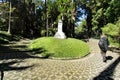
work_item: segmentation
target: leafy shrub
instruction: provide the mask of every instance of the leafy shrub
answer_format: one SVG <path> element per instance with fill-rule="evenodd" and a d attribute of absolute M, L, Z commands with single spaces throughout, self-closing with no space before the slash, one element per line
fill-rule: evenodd
<path fill-rule="evenodd" d="M 114 36 L 112 37 L 117 36 L 120 34 L 118 34 L 119 32 L 119 27 L 118 26 L 111 23 L 108 23 L 103 29 L 102 27 L 103 32 L 110 36 Z"/>
<path fill-rule="evenodd" d="M 120 26 L 118 21 L 116 24 L 109 23 L 104 27 L 102 29 L 105 34 L 107 34 L 109 39 L 111 43 L 117 47 L 120 47 L 119 44 L 120 30 Z"/>

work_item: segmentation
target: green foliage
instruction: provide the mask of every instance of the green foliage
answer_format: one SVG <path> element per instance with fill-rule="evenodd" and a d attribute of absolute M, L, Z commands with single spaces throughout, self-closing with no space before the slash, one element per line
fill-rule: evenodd
<path fill-rule="evenodd" d="M 102 8 L 101 8 L 99 9 L 98 9 L 92 20 L 92 25 L 94 26 L 98 26 L 98 22 L 99 23 L 97 20 L 102 16 Z"/>
<path fill-rule="evenodd" d="M 57 32 L 56 28 L 49 28 L 49 36 L 54 36 L 55 34 L 55 32 Z"/>
<path fill-rule="evenodd" d="M 8 19 L 9 15 L 8 17 L 9 11 L 9 3 L 0 3 L 0 30 L 7 30 L 8 20 Z"/>
<path fill-rule="evenodd" d="M 75 27 L 75 35 L 78 39 L 80 35 L 83 39 L 83 35 L 84 37 L 87 31 L 87 26 L 86 28 L 87 24 L 86 20 L 83 20 L 80 25 L 81 26 Z"/>
<path fill-rule="evenodd" d="M 119 31 L 119 27 L 118 26 L 111 23 L 108 23 L 103 29 L 102 27 L 103 32 L 108 35 L 113 36 L 118 36 L 119 34 L 118 35 Z"/>
<path fill-rule="evenodd" d="M 105 13 L 107 17 L 108 21 L 108 22 L 112 22 L 112 23 L 116 21 L 117 21 L 120 16 L 120 1 L 118 0 L 111 0 L 109 7 L 107 8 Z"/>
<path fill-rule="evenodd" d="M 120 47 L 120 38 L 119 40 L 120 34 L 120 27 L 119 23 L 120 21 L 119 21 L 115 24 L 109 23 L 104 27 L 102 29 L 104 33 L 108 35 L 109 41 L 110 39 L 111 44 L 115 45 L 116 47 Z"/>
<path fill-rule="evenodd" d="M 75 21 L 75 14 L 76 16 L 75 11 L 75 4 L 76 3 L 72 2 L 72 0 L 57 0 L 57 5 L 60 5 L 58 6 L 57 7 L 60 14 L 58 15 L 58 19 L 62 18 L 62 20 L 66 20 L 67 17 L 68 23 L 66 24 L 70 24 L 70 21 Z"/>
<path fill-rule="evenodd" d="M 119 47 L 120 49 L 120 44 L 119 40 L 118 40 L 115 38 L 108 36 L 108 38 L 110 42 L 110 44 L 116 46 L 114 47 Z"/>
<path fill-rule="evenodd" d="M 57 58 L 65 58 L 65 59 L 69 58 L 67 59 L 72 58 L 77 58 L 82 57 L 89 53 L 89 49 L 88 45 L 84 42 L 83 41 L 71 38 L 63 39 L 59 39 L 51 37 L 41 37 L 43 38 L 39 38 L 34 40 L 33 41 L 29 46 L 29 48 L 33 50 L 36 49 L 41 49 L 43 50 L 42 55 L 44 57 L 49 56 L 47 57 L 54 58 L 52 57 Z"/>
<path fill-rule="evenodd" d="M 92 21 L 92 33 L 94 37 L 99 37 L 100 33 L 97 31 L 100 31 L 103 26 L 107 24 L 107 22 L 105 14 L 106 10 L 109 6 L 109 4 L 111 0 L 90 0 L 94 2 L 92 2 L 93 5 L 89 7 L 93 7 L 91 8 L 92 10 L 92 18 L 93 16 Z"/>
<path fill-rule="evenodd" d="M 86 25 L 86 21 L 84 19 L 81 24 L 79 24 L 81 25 L 75 28 L 75 33 L 85 32 L 86 28 L 85 29 Z"/>
<path fill-rule="evenodd" d="M 49 28 L 49 31 L 48 29 L 49 36 L 54 36 L 56 31 L 57 31 L 56 28 Z M 44 37 L 46 36 L 46 30 L 44 28 L 41 32 L 41 36 Z"/>
<path fill-rule="evenodd" d="M 42 29 L 44 30 L 41 30 L 41 35 L 42 37 L 46 35 L 46 30 Z"/>
<path fill-rule="evenodd" d="M 98 35 L 97 30 L 101 29 L 105 25 L 109 22 L 115 23 L 116 22 L 117 22 L 120 16 L 120 0 L 48 0 L 42 1 L 44 0 L 11 0 L 12 5 L 11 14 L 11 31 L 13 34 L 17 34 L 16 33 L 24 35 L 29 37 L 33 36 L 31 37 L 37 36 L 35 37 L 41 36 L 39 35 L 45 36 L 46 32 L 46 26 L 48 25 L 49 29 L 49 35 L 52 36 L 54 35 L 55 29 L 57 27 L 58 19 L 62 18 L 63 22 L 63 30 L 68 37 L 73 37 L 75 31 L 75 34 L 79 35 L 79 33 L 85 33 L 89 35 L 89 33 L 95 35 L 95 36 Z M 0 4 L 0 30 L 5 30 L 6 32 L 8 28 L 9 14 L 10 7 L 9 4 L 9 0 L 6 0 L 6 2 Z M 75 15 L 77 15 L 76 11 L 77 11 L 80 6 L 83 10 L 85 10 L 84 14 L 87 15 L 86 22 L 85 24 L 83 21 L 81 27 L 79 27 L 75 28 L 74 25 L 75 22 L 78 17 Z M 108 34 L 112 36 L 116 36 L 117 34 L 117 32 L 112 32 Z M 48 20 L 48 24 L 47 25 L 46 23 L 47 19 Z M 46 4 L 44 2 L 47 1 Z M 83 13 L 79 13 L 77 14 L 81 14 Z"/>

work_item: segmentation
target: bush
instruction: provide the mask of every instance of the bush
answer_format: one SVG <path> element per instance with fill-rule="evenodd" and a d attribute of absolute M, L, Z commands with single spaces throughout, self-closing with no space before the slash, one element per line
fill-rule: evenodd
<path fill-rule="evenodd" d="M 119 32 L 119 27 L 118 26 L 111 23 L 108 23 L 103 29 L 102 27 L 103 32 L 110 36 L 114 37 L 120 35 L 118 34 Z"/>
<path fill-rule="evenodd" d="M 119 44 L 120 30 L 120 24 L 119 26 L 117 22 L 116 24 L 109 23 L 104 27 L 102 29 L 103 33 L 107 34 L 110 42 L 117 47 L 120 47 Z"/>
<path fill-rule="evenodd" d="M 64 58 L 66 59 L 69 58 L 67 59 L 72 58 L 77 58 L 82 57 L 88 54 L 89 53 L 89 49 L 88 45 L 84 42 L 83 41 L 71 38 L 63 39 L 59 39 L 51 37 L 41 37 L 43 38 L 39 38 L 35 40 L 33 40 L 33 41 L 29 46 L 29 48 L 33 50 L 38 49 L 43 50 L 41 54 L 43 57 L 47 57 L 46 56 L 50 58 Z"/>

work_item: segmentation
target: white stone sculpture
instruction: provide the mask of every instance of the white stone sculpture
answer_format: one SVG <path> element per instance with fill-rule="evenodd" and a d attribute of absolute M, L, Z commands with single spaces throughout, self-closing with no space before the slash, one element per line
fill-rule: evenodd
<path fill-rule="evenodd" d="M 63 39 L 67 38 L 66 37 L 63 31 L 62 30 L 62 26 L 63 24 L 61 18 L 58 23 L 58 30 L 54 36 L 56 38 Z"/>

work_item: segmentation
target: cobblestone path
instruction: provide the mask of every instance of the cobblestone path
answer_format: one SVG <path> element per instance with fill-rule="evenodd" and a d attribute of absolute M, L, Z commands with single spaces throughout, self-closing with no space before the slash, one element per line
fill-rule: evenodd
<path fill-rule="evenodd" d="M 91 48 L 91 54 L 85 57 L 80 59 L 68 60 L 58 60 L 46 59 L 42 59 L 36 56 L 33 56 L 29 55 L 29 52 L 23 50 L 27 47 L 24 46 L 30 42 L 26 40 L 25 40 L 18 42 L 17 41 L 17 46 L 13 43 L 6 45 L 1 48 L 0 49 L 0 54 L 2 54 L 2 57 L 0 57 L 0 66 L 1 76 L 3 79 L 4 80 L 120 80 L 120 57 L 118 53 L 116 53 L 109 51 L 107 52 L 107 56 L 111 57 L 110 58 L 105 64 L 102 60 L 102 59 L 98 45 L 97 47 L 98 40 L 92 39 L 91 38 L 88 44 L 89 44 Z M 10 47 L 8 49 L 8 51 L 7 50 L 6 50 L 8 45 Z M 18 52 L 19 48 L 21 51 Z M 11 51 L 12 52 L 8 52 L 9 51 Z M 13 51 L 14 49 L 14 53 Z M 22 49 L 21 48 L 22 46 Z M 12 56 L 13 55 L 15 56 Z"/>

